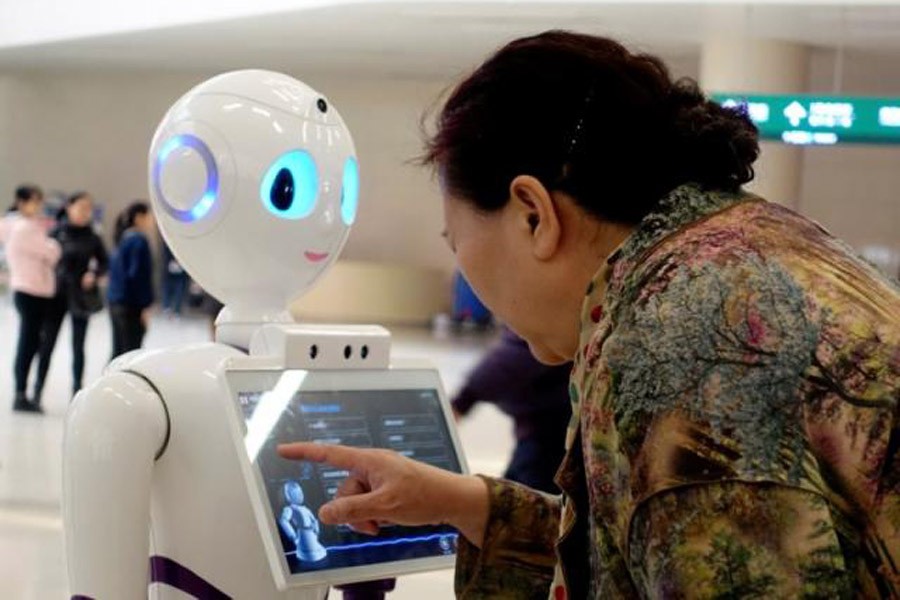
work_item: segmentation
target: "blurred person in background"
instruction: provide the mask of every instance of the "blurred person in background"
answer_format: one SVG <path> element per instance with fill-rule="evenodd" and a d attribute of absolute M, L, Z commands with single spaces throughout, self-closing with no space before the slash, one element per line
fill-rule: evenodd
<path fill-rule="evenodd" d="M 0 280 L 0 287 L 5 288 L 8 283 L 8 270 L 5 249 L 5 244 L 11 229 L 12 225 L 19 216 L 18 211 L 17 202 L 14 200 L 13 204 L 9 207 L 4 215 L 0 219 L 0 276 L 3 276 Z"/>
<path fill-rule="evenodd" d="M 4 245 L 11 231 L 12 226 L 19 217 L 19 209 L 20 195 L 27 195 L 38 189 L 34 186 L 26 186 L 19 186 L 15 191 L 15 198 L 12 204 L 0 220 L 0 245 Z"/>
<path fill-rule="evenodd" d="M 490 310 L 482 303 L 462 274 L 457 270 L 453 277 L 453 286 L 451 320 L 455 329 L 460 329 L 468 323 L 481 330 L 490 329 L 493 325 L 493 317 Z"/>
<path fill-rule="evenodd" d="M 47 235 L 47 223 L 43 215 L 43 193 L 37 186 L 20 186 L 16 191 L 15 201 L 11 210 L 18 216 L 7 224 L 8 230 L 5 235 L 5 250 L 10 273 L 10 286 L 13 292 L 14 303 L 20 319 L 18 342 L 14 362 L 14 411 L 43 413 L 39 397 L 33 401 L 28 399 L 26 391 L 31 365 L 40 347 L 42 329 L 56 291 L 55 267 L 61 255 L 61 249 L 58 243 Z"/>
<path fill-rule="evenodd" d="M 184 299 L 190 282 L 190 277 L 173 254 L 167 243 L 160 236 L 162 279 L 161 283 L 162 299 L 162 307 L 164 314 L 177 316 L 181 316 Z"/>
<path fill-rule="evenodd" d="M 500 339 L 487 353 L 467 376 L 464 384 L 451 403 L 455 414 L 460 418 L 465 417 L 477 403 L 482 401 L 494 404 L 503 412 L 513 418 L 516 446 L 504 477 L 542 491 L 556 494 L 560 492 L 553 479 L 565 453 L 565 434 L 571 418 L 571 409 L 568 389 L 572 363 L 568 362 L 561 365 L 544 365 L 535 359 L 526 342 L 507 327 L 503 325 Z"/>
<path fill-rule="evenodd" d="M 102 309 L 103 303 L 98 281 L 108 270 L 108 257 L 104 243 L 93 227 L 93 198 L 86 192 L 80 191 L 68 197 L 59 215 L 57 226 L 49 235 L 61 245 L 62 255 L 56 267 L 57 292 L 51 302 L 43 328 L 37 378 L 34 391 L 34 401 L 39 402 L 46 379 L 57 337 L 65 315 L 69 313 L 72 333 L 72 388 L 73 396 L 82 386 L 85 361 L 84 345 L 90 316 Z"/>
<path fill-rule="evenodd" d="M 153 272 L 152 258 L 149 240 L 155 229 L 155 219 L 148 203 L 141 201 L 134 201 L 117 218 L 114 237 L 116 249 L 110 262 L 107 297 L 112 325 L 113 339 L 112 358 L 141 347 L 147 328 L 154 297 L 152 280 Z"/>

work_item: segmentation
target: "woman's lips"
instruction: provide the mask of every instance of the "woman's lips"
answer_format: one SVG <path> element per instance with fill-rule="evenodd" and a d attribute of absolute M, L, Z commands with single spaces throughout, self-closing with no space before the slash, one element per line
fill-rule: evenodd
<path fill-rule="evenodd" d="M 318 253 L 310 251 L 305 251 L 304 256 L 310 261 L 316 263 L 325 259 L 330 255 L 327 253 Z"/>

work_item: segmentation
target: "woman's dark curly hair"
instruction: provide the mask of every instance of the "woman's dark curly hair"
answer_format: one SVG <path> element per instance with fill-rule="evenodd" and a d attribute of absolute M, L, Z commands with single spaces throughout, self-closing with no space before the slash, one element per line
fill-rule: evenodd
<path fill-rule="evenodd" d="M 563 31 L 551 31 L 513 41 L 498 51 L 453 90 L 437 118 L 437 131 L 427 141 L 422 163 L 436 168 L 449 192 L 486 211 L 498 210 L 508 202 L 510 181 L 522 174 L 535 176 L 547 189 L 568 192 L 588 213 L 619 223 L 637 223 L 669 192 L 684 183 L 696 183 L 706 188 L 735 191 L 754 177 L 752 165 L 759 153 L 757 131 L 745 111 L 724 108 L 705 97 L 694 80 L 673 81 L 665 64 L 654 56 L 633 53 L 611 39 Z"/>

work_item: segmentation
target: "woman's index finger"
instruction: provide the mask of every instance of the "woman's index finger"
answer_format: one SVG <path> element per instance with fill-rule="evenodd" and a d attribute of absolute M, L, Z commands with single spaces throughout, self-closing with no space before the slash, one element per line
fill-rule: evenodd
<path fill-rule="evenodd" d="M 329 464 L 333 466 L 349 470 L 361 467 L 363 456 L 360 450 L 343 446 L 310 442 L 296 442 L 298 443 L 282 444 L 277 447 L 279 455 L 285 458 L 296 460 L 303 460 Z"/>

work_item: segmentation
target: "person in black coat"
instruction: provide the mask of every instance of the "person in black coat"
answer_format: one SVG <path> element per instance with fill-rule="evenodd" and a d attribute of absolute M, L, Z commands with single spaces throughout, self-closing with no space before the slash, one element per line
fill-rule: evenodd
<path fill-rule="evenodd" d="M 504 413 L 513 418 L 516 445 L 504 477 L 554 495 L 560 492 L 553 479 L 564 455 L 566 431 L 571 418 L 571 404 L 569 396 L 569 379 L 572 363 L 555 366 L 541 364 L 533 356 L 526 341 L 504 326 L 499 340 L 469 373 L 462 387 L 450 403 L 458 419 L 466 416 L 477 402 L 493 403 Z"/>
<path fill-rule="evenodd" d="M 116 249 L 110 262 L 107 296 L 113 333 L 113 344 L 112 358 L 141 347 L 150 317 L 150 307 L 155 300 L 152 279 L 153 267 L 149 239 L 156 229 L 155 220 L 149 204 L 143 201 L 134 201 L 117 218 L 115 235 Z"/>
<path fill-rule="evenodd" d="M 62 246 L 62 256 L 56 267 L 57 292 L 51 303 L 42 329 L 38 371 L 34 395 L 35 401 L 39 402 L 60 328 L 66 313 L 70 315 L 72 334 L 72 383 L 73 395 L 81 388 L 85 362 L 84 348 L 89 317 L 104 306 L 97 282 L 108 270 L 108 255 L 103 242 L 92 226 L 94 201 L 87 192 L 79 192 L 70 196 L 60 214 L 59 223 L 50 235 Z"/>

